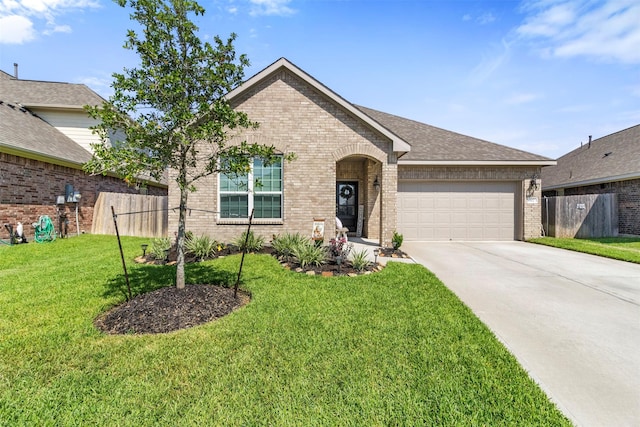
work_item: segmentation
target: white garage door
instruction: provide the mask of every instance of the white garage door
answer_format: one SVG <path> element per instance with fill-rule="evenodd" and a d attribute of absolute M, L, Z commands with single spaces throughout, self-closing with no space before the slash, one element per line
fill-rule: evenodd
<path fill-rule="evenodd" d="M 516 222 L 515 205 L 517 184 L 513 182 L 442 182 L 400 181 L 398 185 L 398 230 L 408 240 L 514 240 L 515 236 L 514 231 Z"/>

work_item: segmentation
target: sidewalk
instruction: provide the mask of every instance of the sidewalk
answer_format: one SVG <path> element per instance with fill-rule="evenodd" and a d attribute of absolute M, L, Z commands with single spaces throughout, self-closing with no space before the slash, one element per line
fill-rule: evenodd
<path fill-rule="evenodd" d="M 354 244 L 353 245 L 352 253 L 361 251 L 366 250 L 368 255 L 367 257 L 371 262 L 375 262 L 376 258 L 374 252 L 375 249 L 381 249 L 377 239 L 372 239 L 357 237 L 349 237 L 349 242 Z M 378 256 L 376 261 L 380 264 L 384 265 L 390 261 L 396 262 L 415 263 L 415 261 L 411 258 L 401 258 Z"/>

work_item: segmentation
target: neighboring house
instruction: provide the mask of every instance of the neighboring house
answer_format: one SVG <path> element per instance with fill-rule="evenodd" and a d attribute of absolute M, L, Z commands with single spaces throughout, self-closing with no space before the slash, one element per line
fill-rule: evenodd
<path fill-rule="evenodd" d="M 188 207 L 193 209 L 187 219 L 187 229 L 197 234 L 207 234 L 221 241 L 228 241 L 247 229 L 249 211 L 256 210 L 252 230 L 265 237 L 286 232 L 298 232 L 311 237 L 314 219 L 325 219 L 325 241 L 334 236 L 336 214 L 351 232 L 357 232 L 359 222 L 362 236 L 378 240 L 381 245 L 389 246 L 395 229 L 408 240 L 520 240 L 541 236 L 540 175 L 542 166 L 556 164 L 551 159 L 466 136 L 352 104 L 282 57 L 227 95 L 231 104 L 261 124 L 258 129 L 246 131 L 233 140 L 272 145 L 282 153 L 295 153 L 297 159 L 266 167 L 256 160 L 251 175 L 238 182 L 221 175 L 199 181 L 196 192 L 189 195 Z M 179 192 L 170 178 L 169 206 L 178 206 Z M 178 213 L 169 211 L 169 229 L 177 229 Z M 262 186 L 253 187 L 253 178 L 260 178 Z M 362 217 L 357 215 L 362 205 Z"/>
<path fill-rule="evenodd" d="M 110 176 L 90 176 L 82 171 L 82 164 L 91 158 L 90 144 L 99 141 L 89 128 L 95 123 L 83 109 L 83 105 L 99 105 L 105 100 L 84 85 L 78 84 L 24 80 L 0 71 L 0 226 L 8 222 L 14 226 L 21 221 L 28 238 L 33 236 L 32 223 L 37 221 L 40 215 L 48 215 L 57 224 L 58 213 L 65 213 L 69 221 L 68 230 L 71 235 L 81 231 L 91 232 L 94 205 L 100 192 L 140 193 L 139 189 L 129 187 L 120 179 Z M 77 204 L 79 231 L 76 226 L 76 202 L 66 202 L 58 205 L 58 198 L 71 188 L 82 196 Z M 150 183 L 146 191 L 153 195 L 167 195 L 166 185 Z M 6 231 L 2 228 L 0 235 L 6 238 Z"/>
<path fill-rule="evenodd" d="M 589 142 L 559 158 L 556 166 L 545 167 L 542 171 L 544 196 L 566 196 L 592 194 L 613 193 L 617 194 L 618 204 L 618 230 L 620 234 L 640 235 L 640 124 Z"/>

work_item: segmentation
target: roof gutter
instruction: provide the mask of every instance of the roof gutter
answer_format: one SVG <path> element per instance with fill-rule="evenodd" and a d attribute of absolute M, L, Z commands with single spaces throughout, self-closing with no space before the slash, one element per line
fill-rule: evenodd
<path fill-rule="evenodd" d="M 544 179 L 543 182 L 543 190 L 551 190 L 558 189 L 579 187 L 584 186 L 601 184 L 613 182 L 631 180 L 636 179 L 640 179 L 640 173 L 636 172 L 615 176 L 603 178 L 599 178 L 581 181 L 565 183 L 554 185 L 544 185 Z"/>
<path fill-rule="evenodd" d="M 58 157 L 44 155 L 38 152 L 30 150 L 20 149 L 4 145 L 0 145 L 0 151 L 7 154 L 30 159 L 43 162 L 50 163 L 61 166 L 76 169 L 82 169 L 82 163 L 72 161 Z"/>
<path fill-rule="evenodd" d="M 49 104 L 27 103 L 22 103 L 20 104 L 26 108 L 33 108 L 56 109 L 79 110 L 84 110 L 84 105 L 79 105 L 57 104 Z"/>
<path fill-rule="evenodd" d="M 512 161 L 498 161 L 476 160 L 459 161 L 453 160 L 403 160 L 401 159 L 397 161 L 399 165 L 433 166 L 552 166 L 558 163 L 554 160 L 545 160 L 523 161 L 514 160 Z"/>

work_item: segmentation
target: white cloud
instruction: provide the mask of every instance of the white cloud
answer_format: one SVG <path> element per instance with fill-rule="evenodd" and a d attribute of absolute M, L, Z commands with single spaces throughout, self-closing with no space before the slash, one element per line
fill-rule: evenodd
<path fill-rule="evenodd" d="M 252 16 L 263 15 L 275 15 L 286 16 L 294 14 L 295 10 L 289 7 L 288 5 L 292 0 L 250 0 L 250 2 L 253 6 L 250 13 Z"/>
<path fill-rule="evenodd" d="M 35 39 L 35 34 L 32 21 L 25 17 L 16 15 L 10 15 L 6 16 L 0 16 L 0 44 L 21 44 L 29 41 Z"/>
<path fill-rule="evenodd" d="M 567 113 L 571 114 L 578 113 L 583 113 L 594 110 L 593 109 L 593 105 L 589 104 L 577 104 L 573 105 L 570 105 L 562 107 L 556 110 L 556 112 L 561 113 Z"/>
<path fill-rule="evenodd" d="M 636 0 L 607 0 L 595 3 L 588 0 L 544 0 L 525 3 L 523 10 L 530 14 L 516 31 L 521 37 L 539 44 L 540 51 L 547 55 L 559 57 L 573 57 L 582 56 L 600 60 L 628 63 L 640 63 L 640 3 Z"/>
<path fill-rule="evenodd" d="M 71 26 L 56 23 L 56 17 L 62 15 L 68 11 L 87 8 L 96 8 L 100 6 L 97 0 L 0 0 L 0 44 L 22 44 L 34 39 L 39 32 L 46 35 L 62 32 L 71 32 Z"/>
<path fill-rule="evenodd" d="M 484 82 L 506 62 L 507 62 L 510 56 L 510 43 L 506 40 L 502 40 L 501 44 L 493 46 L 493 52 L 483 58 L 481 62 L 472 70 L 470 77 L 470 81 L 475 84 L 479 84 Z"/>
<path fill-rule="evenodd" d="M 542 96 L 538 94 L 528 93 L 519 93 L 512 96 L 505 100 L 505 103 L 511 105 L 520 105 L 532 102 L 538 99 L 542 98 Z"/>
<path fill-rule="evenodd" d="M 497 20 L 496 16 L 494 15 L 490 12 L 485 12 L 475 17 L 470 14 L 467 14 L 463 15 L 462 20 L 466 22 L 473 21 L 481 25 L 484 25 L 489 24 Z"/>
<path fill-rule="evenodd" d="M 43 31 L 44 36 L 45 35 L 50 35 L 56 33 L 71 33 L 72 31 L 71 27 L 68 25 L 53 25 L 52 27 Z"/>
<path fill-rule="evenodd" d="M 479 24 L 484 25 L 494 22 L 496 18 L 492 13 L 488 12 L 489 13 L 484 13 L 477 18 L 476 20 Z"/>

